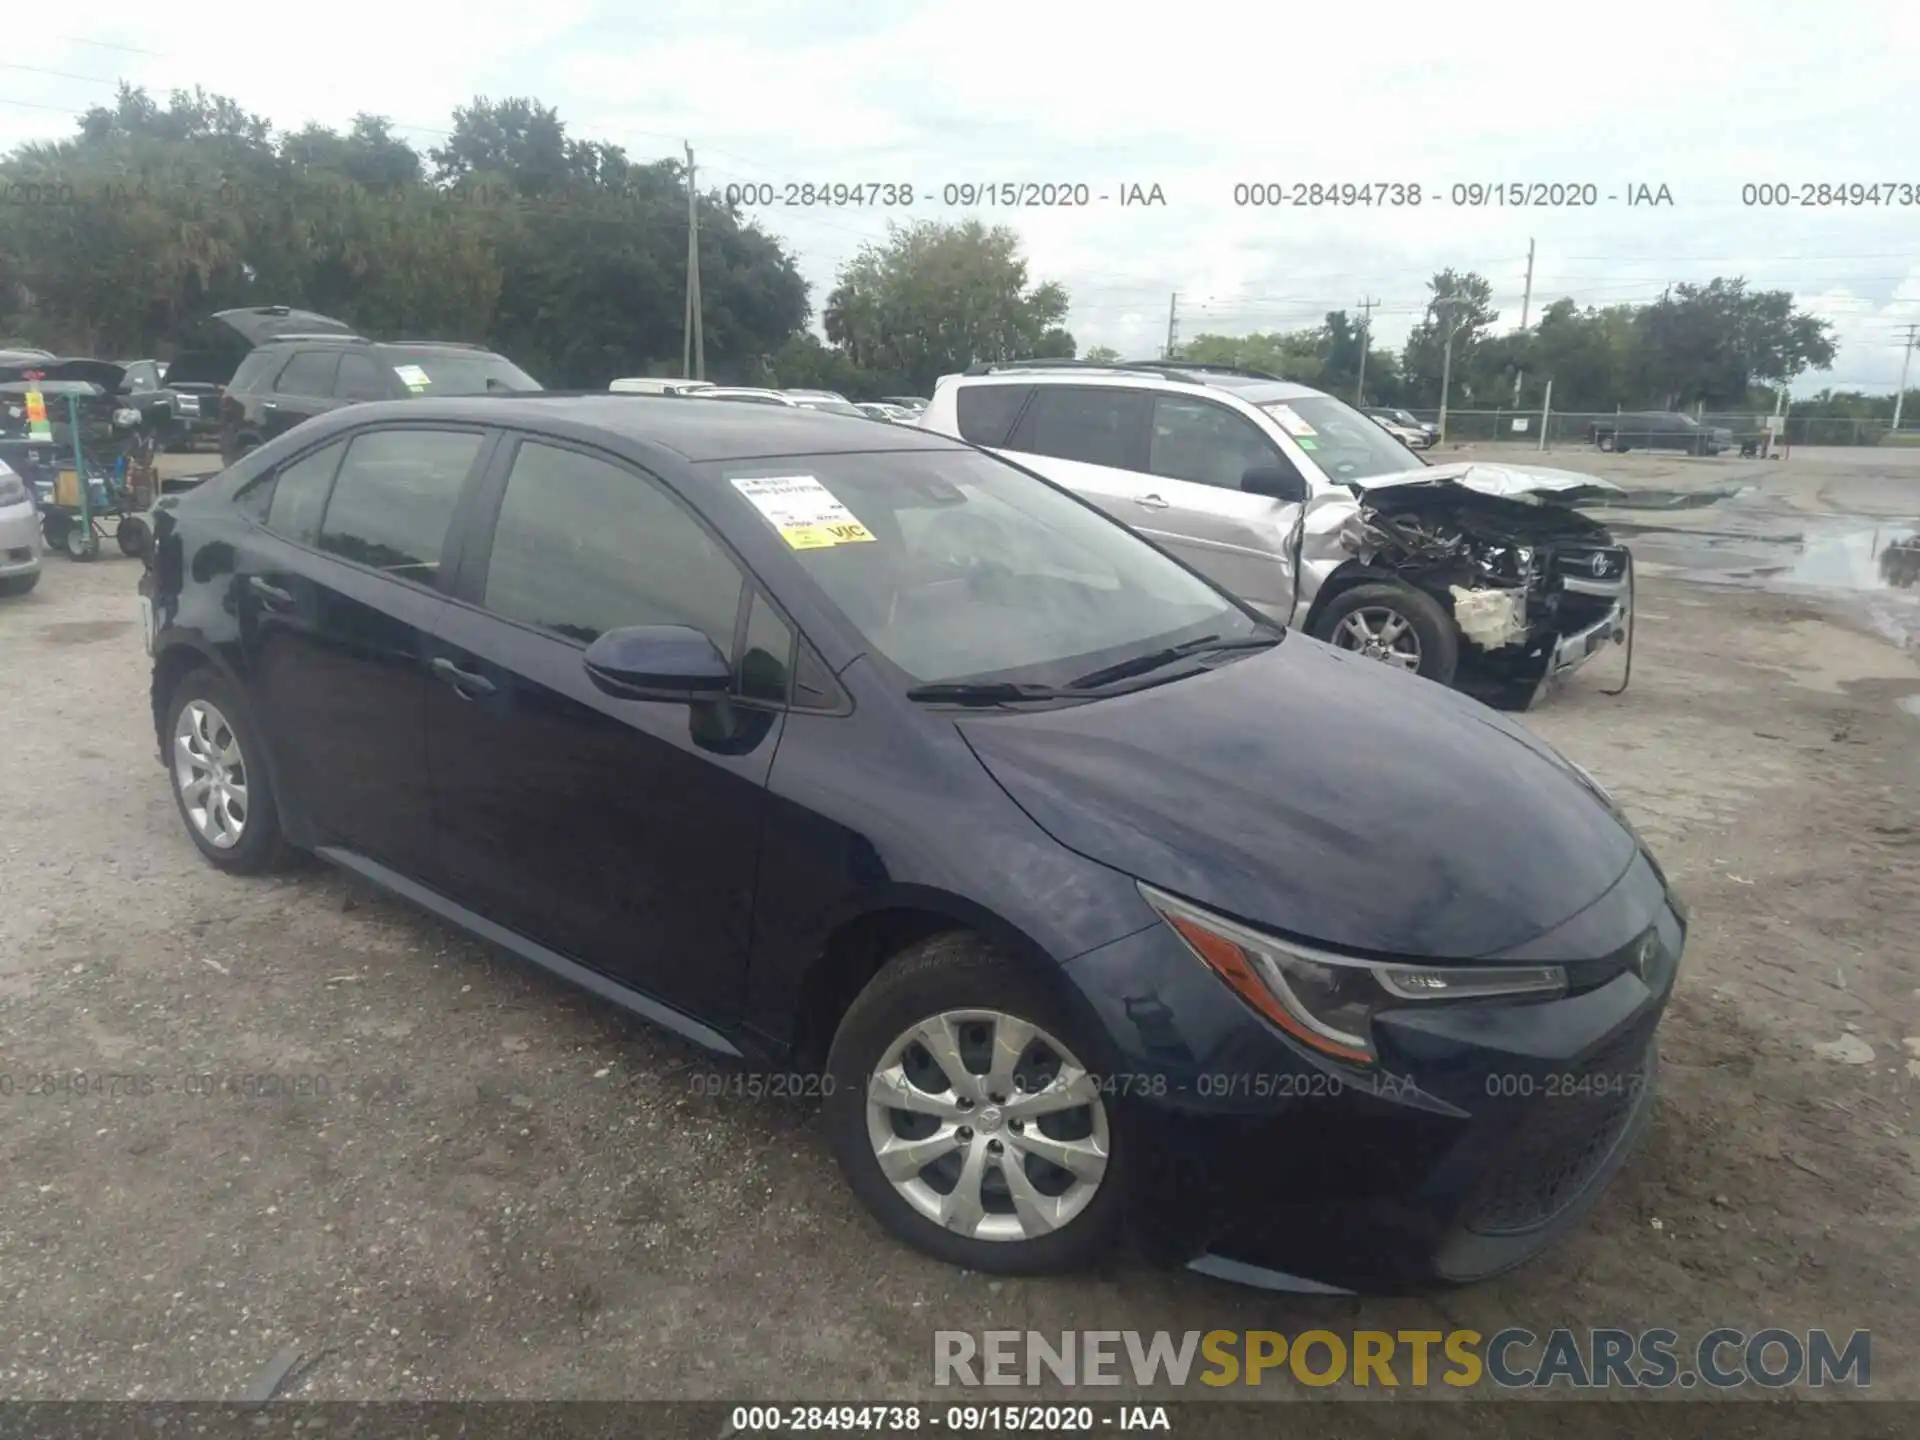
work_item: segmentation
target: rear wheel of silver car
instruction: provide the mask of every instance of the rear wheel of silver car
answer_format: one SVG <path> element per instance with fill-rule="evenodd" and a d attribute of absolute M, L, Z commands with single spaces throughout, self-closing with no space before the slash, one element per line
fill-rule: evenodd
<path fill-rule="evenodd" d="M 1452 683 L 1458 664 L 1458 638 L 1452 619 L 1436 600 L 1411 586 L 1389 583 L 1359 585 L 1334 597 L 1312 626 L 1315 636 L 1337 647 L 1446 684 Z"/>
<path fill-rule="evenodd" d="M 191 671 L 175 686 L 166 717 L 167 762 L 176 803 L 190 838 L 203 855 L 222 869 L 253 874 L 276 867 L 288 857 L 269 775 L 263 762 L 251 714 L 238 692 L 210 668 Z"/>
<path fill-rule="evenodd" d="M 1101 1086 L 1091 1045 L 1054 997 L 1026 969 L 975 935 L 953 932 L 922 942 L 894 959 L 862 992 L 839 1025 L 828 1060 L 827 1124 L 835 1155 L 856 1195 L 888 1230 L 911 1245 L 952 1264 L 993 1273 L 1045 1273 L 1084 1267 L 1110 1246 L 1123 1219 L 1127 1152 L 1117 1108 Z"/>

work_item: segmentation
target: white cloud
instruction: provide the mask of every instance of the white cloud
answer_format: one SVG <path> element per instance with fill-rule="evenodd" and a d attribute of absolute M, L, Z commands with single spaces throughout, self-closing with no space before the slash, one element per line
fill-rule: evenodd
<path fill-rule="evenodd" d="M 1529 238 L 1536 243 L 1534 310 L 1561 293 L 1595 304 L 1648 299 L 1673 282 L 1742 272 L 1757 285 L 1792 289 L 1840 329 L 1839 380 L 1897 374 L 1896 322 L 1915 318 L 1920 208 L 1745 207 L 1742 182 L 1919 181 L 1907 139 L 1920 131 L 1920 37 L 1892 0 L 1850 4 L 1844 17 L 1784 0 L 1717 0 L 1685 7 L 1625 0 L 1579 19 L 1507 0 L 1459 4 L 1443 12 L 1389 0 L 1364 9 L 1193 2 L 1170 11 L 1063 0 L 959 0 L 908 6 L 873 0 L 810 8 L 772 1 L 520 4 L 338 0 L 294 38 L 235 7 L 199 6 L 190 34 L 146 4 L 99 0 L 43 27 L 36 49 L 0 61 L 0 146 L 70 132 L 73 112 L 110 98 L 116 77 L 164 91 L 201 83 L 292 129 L 311 119 L 342 126 L 361 109 L 393 117 L 423 149 L 473 95 L 531 95 L 557 107 L 576 135 L 623 144 L 638 157 L 675 154 L 691 139 L 709 181 L 908 181 L 934 194 L 946 183 L 1014 180 L 1160 183 L 1166 210 L 975 211 L 1021 229 L 1036 277 L 1062 280 L 1076 298 L 1070 322 L 1080 340 L 1140 354 L 1164 340 L 1168 293 L 1181 292 L 1182 331 L 1288 327 L 1375 297 L 1377 334 L 1396 339 L 1416 318 L 1430 273 L 1448 264 L 1488 275 L 1507 319 L 1517 321 Z M 842 263 L 895 219 L 956 217 L 961 211 L 924 201 L 910 212 L 762 210 L 761 219 L 794 247 L 819 301 Z M 1455 182 L 1592 182 L 1604 197 L 1641 183 L 1671 187 L 1673 207 L 1537 210 L 1451 205 Z M 1402 210 L 1252 209 L 1233 205 L 1236 181 L 1420 182 L 1428 203 Z"/>

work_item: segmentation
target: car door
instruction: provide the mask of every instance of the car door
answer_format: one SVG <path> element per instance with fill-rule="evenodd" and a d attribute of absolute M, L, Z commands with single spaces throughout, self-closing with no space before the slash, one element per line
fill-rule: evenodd
<path fill-rule="evenodd" d="M 1136 527 L 1153 518 L 1152 486 L 1145 474 L 1147 431 L 1152 408 L 1152 393 L 1139 388 L 1043 385 L 1034 387 L 1034 394 L 1001 448 L 1020 463 L 1070 489 L 1124 523 Z"/>
<path fill-rule="evenodd" d="M 340 351 L 315 349 L 296 352 L 274 377 L 270 391 L 260 399 L 265 438 L 270 440 L 308 419 L 335 408 L 334 381 L 340 358 Z"/>
<path fill-rule="evenodd" d="M 1146 512 L 1134 526 L 1234 593 L 1286 616 L 1293 604 L 1291 542 L 1302 506 L 1242 489 L 1242 477 L 1251 469 L 1279 469 L 1298 476 L 1298 469 L 1256 425 L 1232 409 L 1206 397 L 1155 393 L 1146 461 L 1151 485 L 1134 503 Z"/>
<path fill-rule="evenodd" d="M 429 752 L 449 895 L 487 918 L 691 1014 L 723 1018 L 736 1012 L 744 980 L 765 789 L 785 710 L 765 689 L 767 662 L 741 660 L 736 727 L 717 735 L 713 707 L 617 699 L 596 688 L 583 667 L 585 646 L 607 629 L 646 624 L 691 624 L 733 656 L 738 635 L 782 628 L 763 599 L 755 612 L 743 567 L 659 479 L 605 453 L 524 434 L 503 443 L 478 509 L 481 531 L 458 577 L 459 599 L 430 646 L 437 676 L 428 705 Z M 782 696 L 792 644 L 787 640 L 756 645 L 774 656 Z"/>
<path fill-rule="evenodd" d="M 281 786 L 322 843 L 344 846 L 427 884 L 435 882 L 439 859 L 424 743 L 429 693 L 426 638 L 449 606 L 441 591 L 455 543 L 454 513 L 487 448 L 488 433 L 479 427 L 395 426 L 361 430 L 290 459 L 274 477 L 264 525 L 251 531 L 235 562 L 242 648 Z"/>

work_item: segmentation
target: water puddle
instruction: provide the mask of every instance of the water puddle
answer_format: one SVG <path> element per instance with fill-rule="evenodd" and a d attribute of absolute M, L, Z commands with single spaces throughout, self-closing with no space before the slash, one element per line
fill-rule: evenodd
<path fill-rule="evenodd" d="M 1874 629 L 1902 647 L 1920 644 L 1920 520 L 1865 520 L 1854 517 L 1744 514 L 1723 510 L 1723 528 L 1696 529 L 1641 522 L 1611 522 L 1614 533 L 1633 550 L 1636 563 L 1646 571 L 1699 584 L 1840 595 L 1863 607 Z"/>

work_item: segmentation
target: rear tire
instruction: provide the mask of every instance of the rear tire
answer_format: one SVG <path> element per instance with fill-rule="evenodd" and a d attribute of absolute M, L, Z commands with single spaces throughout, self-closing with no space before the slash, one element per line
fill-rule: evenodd
<path fill-rule="evenodd" d="M 8 576 L 0 579 L 0 597 L 20 596 L 28 593 L 34 589 L 41 577 L 38 570 L 28 574 Z"/>
<path fill-rule="evenodd" d="M 241 874 L 255 874 L 286 867 L 298 854 L 284 839 L 258 727 L 243 696 L 211 667 L 201 666 L 180 677 L 167 701 L 163 742 L 172 793 L 189 837 L 205 858 L 220 869 Z M 187 748 L 197 751 L 200 763 L 183 754 L 182 732 L 197 729 L 202 738 Z M 202 776 L 212 779 L 216 769 L 224 784 L 196 788 Z M 231 801 L 236 788 L 243 798 L 237 809 Z"/>
<path fill-rule="evenodd" d="M 1310 632 L 1317 638 L 1354 653 L 1360 653 L 1443 684 L 1452 684 L 1459 664 L 1459 639 L 1454 621 L 1437 600 L 1409 585 L 1389 581 L 1359 585 L 1335 597 L 1314 621 Z M 1371 643 L 1360 633 L 1363 628 L 1374 637 Z"/>
<path fill-rule="evenodd" d="M 921 941 L 889 962 L 855 1000 L 838 1027 L 826 1064 L 830 1082 L 824 1109 L 830 1144 L 854 1194 L 894 1237 L 949 1264 L 996 1274 L 1043 1274 L 1086 1268 L 1111 1247 L 1124 1221 L 1131 1152 L 1114 1099 L 1100 1092 L 1105 1049 L 1027 969 L 975 934 L 954 931 Z M 1076 1074 L 1082 1103 L 1044 1114 L 1023 1112 L 1050 1079 Z M 964 1073 L 957 1079 L 914 1037 L 923 1026 L 954 1041 L 950 1056 Z M 1014 1046 L 1021 1061 L 990 1077 L 990 1057 L 1001 1042 Z M 880 1095 L 908 1098 L 912 1108 L 885 1105 L 869 1095 L 884 1076 Z M 924 1147 L 903 1158 L 899 1146 Z M 979 1210 L 961 1203 L 977 1196 Z M 882 1147 L 893 1157 L 883 1169 Z"/>

